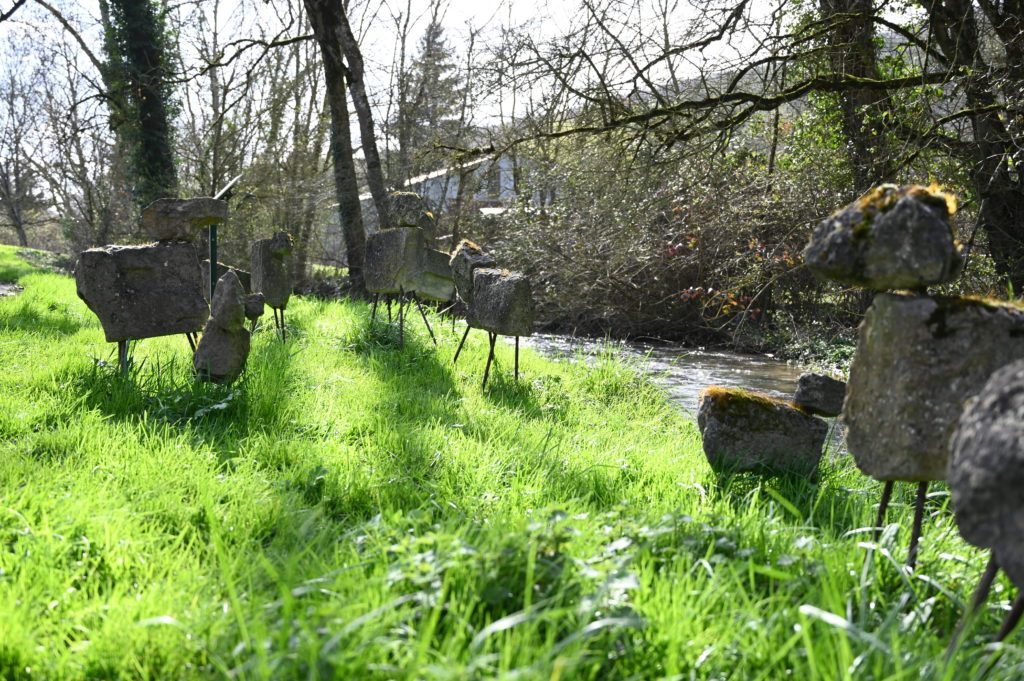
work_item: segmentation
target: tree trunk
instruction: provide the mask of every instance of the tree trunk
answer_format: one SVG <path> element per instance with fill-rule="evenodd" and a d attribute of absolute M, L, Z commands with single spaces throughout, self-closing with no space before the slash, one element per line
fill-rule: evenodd
<path fill-rule="evenodd" d="M 366 178 L 378 215 L 378 226 L 383 229 L 391 226 L 389 215 L 388 196 L 383 176 L 382 166 L 376 143 L 373 118 L 364 83 L 364 67 L 361 52 L 348 20 L 344 8 L 340 10 L 341 21 L 337 37 L 341 45 L 348 64 L 347 74 L 349 87 L 359 123 L 362 144 L 366 165 Z"/>
<path fill-rule="evenodd" d="M 1007 162 L 1014 150 L 1014 139 L 1002 117 L 991 69 L 983 57 L 980 34 L 972 0 L 937 0 L 921 5 L 927 10 L 932 35 L 948 60 L 950 70 L 961 70 L 969 74 L 964 90 L 968 108 L 974 111 L 970 117 L 973 133 L 971 178 L 979 206 L 978 219 L 988 238 L 989 251 L 998 273 L 1008 281 L 1017 296 L 1024 292 L 1024 175 L 1016 174 Z M 1009 55 L 1017 48 L 1015 43 L 1006 43 L 1005 47 Z"/>
<path fill-rule="evenodd" d="M 123 83 L 118 86 L 126 89 L 132 106 L 130 128 L 132 140 L 132 181 L 140 208 L 157 198 L 172 197 L 177 193 L 177 179 L 171 140 L 171 127 L 168 100 L 169 88 L 166 77 L 166 62 L 165 39 L 155 5 L 145 0 L 111 0 L 115 27 L 124 40 Z M 114 51 L 122 46 L 107 47 Z"/>
<path fill-rule="evenodd" d="M 888 152 L 881 118 L 885 107 L 884 99 L 888 94 L 865 89 L 850 89 L 839 94 L 843 133 L 849 145 L 849 154 L 853 168 L 857 194 L 863 193 L 873 186 L 893 179 L 895 174 L 891 156 Z M 820 0 L 820 8 L 823 18 L 833 24 L 829 37 L 831 69 L 835 72 L 868 79 L 879 79 L 876 56 L 873 0 Z"/>
<path fill-rule="evenodd" d="M 339 212 L 345 243 L 351 293 L 355 297 L 366 297 L 364 274 L 365 236 L 362 219 L 351 140 L 343 55 L 337 36 L 341 18 L 341 4 L 336 0 L 303 0 L 322 57 L 327 95 L 331 116 L 330 145 Z"/>

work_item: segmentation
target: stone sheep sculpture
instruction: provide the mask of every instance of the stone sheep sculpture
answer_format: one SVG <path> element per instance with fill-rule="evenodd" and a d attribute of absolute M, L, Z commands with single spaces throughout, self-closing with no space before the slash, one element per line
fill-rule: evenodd
<path fill-rule="evenodd" d="M 278 231 L 269 239 L 256 240 L 251 247 L 252 285 L 252 292 L 262 294 L 264 303 L 273 309 L 276 329 L 282 341 L 286 340 L 285 317 L 285 310 L 290 299 L 293 284 L 292 267 L 292 254 L 293 244 L 291 236 L 286 232 Z M 255 309 L 255 301 L 249 304 Z"/>
<path fill-rule="evenodd" d="M 209 307 L 205 298 L 198 254 L 193 241 L 198 229 L 226 219 L 227 202 L 210 198 L 188 199 L 165 198 L 152 202 L 142 212 L 142 223 L 146 233 L 157 241 L 153 244 L 134 246 L 107 246 L 88 249 L 80 254 L 75 276 L 78 295 L 100 319 L 107 341 L 118 343 L 118 361 L 122 371 L 128 368 L 128 341 L 181 333 L 186 334 L 193 349 L 196 345 L 196 334 L 202 329 L 209 316 Z"/>
<path fill-rule="evenodd" d="M 1018 588 L 1018 594 L 997 635 L 997 641 L 1002 641 L 1016 626 L 1024 610 L 1024 508 L 1021 502 L 1024 485 L 1024 360 L 1017 360 L 994 372 L 976 397 L 970 401 L 960 417 L 949 444 L 950 454 L 948 476 L 956 522 L 961 535 L 968 543 L 991 551 L 990 561 L 950 643 L 951 653 L 964 626 L 984 602 L 999 569 L 1003 569 Z"/>
<path fill-rule="evenodd" d="M 1024 354 L 1024 312 L 997 303 L 927 295 L 927 287 L 951 281 L 960 272 L 961 258 L 950 223 L 956 200 L 932 187 L 881 185 L 818 225 L 803 255 L 809 268 L 826 279 L 879 291 L 861 323 L 842 412 L 849 449 L 862 472 L 885 483 L 876 521 L 876 538 L 880 533 L 895 481 L 917 482 L 917 495 L 907 565 L 915 566 L 929 481 L 946 479 L 947 446 L 963 401 L 977 393 L 994 369 Z M 893 294 L 892 289 L 909 289 Z"/>

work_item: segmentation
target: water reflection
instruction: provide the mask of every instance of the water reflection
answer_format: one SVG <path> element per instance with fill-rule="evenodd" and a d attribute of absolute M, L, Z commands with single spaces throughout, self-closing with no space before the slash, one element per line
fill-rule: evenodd
<path fill-rule="evenodd" d="M 566 336 L 538 334 L 521 341 L 553 359 L 574 359 L 580 354 L 586 362 L 610 344 L 623 356 L 636 360 L 639 367 L 667 389 L 670 399 L 692 415 L 696 414 L 698 393 L 707 385 L 741 388 L 788 399 L 792 398 L 802 369 L 763 355 L 747 355 L 722 351 L 694 350 L 675 345 L 654 345 L 585 339 Z"/>

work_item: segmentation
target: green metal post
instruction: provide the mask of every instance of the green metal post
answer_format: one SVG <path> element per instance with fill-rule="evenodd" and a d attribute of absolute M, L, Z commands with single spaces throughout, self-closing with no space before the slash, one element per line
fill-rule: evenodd
<path fill-rule="evenodd" d="M 210 299 L 212 303 L 214 293 L 217 280 L 217 260 L 218 256 L 217 249 L 217 224 L 211 224 L 209 227 L 209 249 L 210 271 Z"/>

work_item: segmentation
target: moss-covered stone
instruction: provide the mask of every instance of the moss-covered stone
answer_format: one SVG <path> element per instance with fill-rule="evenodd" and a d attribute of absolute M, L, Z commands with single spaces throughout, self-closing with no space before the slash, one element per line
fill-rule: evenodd
<path fill-rule="evenodd" d="M 880 480 L 924 481 L 945 479 L 948 458 L 947 445 L 965 401 L 978 393 L 990 375 L 1001 366 L 1024 356 L 1024 311 L 1017 306 L 978 299 L 883 293 L 877 296 L 861 324 L 857 349 L 851 367 L 842 417 L 848 427 L 847 444 L 862 472 Z"/>
<path fill-rule="evenodd" d="M 955 199 L 933 187 L 881 185 L 823 221 L 814 231 L 803 255 L 809 268 L 823 278 L 846 284 L 878 290 L 897 289 L 914 289 L 946 282 L 959 275 L 961 264 L 960 252 L 948 219 L 955 210 Z"/>
<path fill-rule="evenodd" d="M 996 371 L 962 414 L 950 443 L 950 462 L 948 475 L 956 521 L 961 534 L 965 540 L 979 547 L 992 550 L 1000 566 L 1019 587 L 1024 587 L 1024 509 L 1021 493 L 1024 488 L 1024 361 L 1016 361 Z"/>
<path fill-rule="evenodd" d="M 533 334 L 534 310 L 531 285 L 528 278 L 520 273 L 488 268 L 478 268 L 473 271 L 473 296 L 468 308 L 467 321 L 470 327 L 483 329 L 503 335 L 514 336 L 528 336 Z"/>
<path fill-rule="evenodd" d="M 452 252 L 449 264 L 459 297 L 466 303 L 471 302 L 473 291 L 473 271 L 478 268 L 490 268 L 496 265 L 494 258 L 484 252 L 482 248 L 468 239 L 463 239 Z"/>
<path fill-rule="evenodd" d="M 702 436 L 704 453 L 713 469 L 723 472 L 751 472 L 812 474 L 818 467 L 827 430 L 826 422 L 808 413 L 791 403 L 760 394 L 710 385 L 700 394 L 697 421 Z"/>

